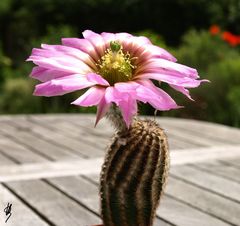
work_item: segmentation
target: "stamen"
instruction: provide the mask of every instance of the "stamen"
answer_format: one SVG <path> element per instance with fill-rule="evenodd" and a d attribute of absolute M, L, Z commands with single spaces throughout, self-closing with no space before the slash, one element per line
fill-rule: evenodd
<path fill-rule="evenodd" d="M 132 61 L 131 57 L 129 53 L 123 53 L 121 44 L 119 42 L 115 41 L 111 41 L 110 44 L 110 48 L 106 50 L 105 55 L 102 56 L 101 59 L 97 65 L 99 69 L 98 73 L 110 83 L 110 85 L 113 85 L 118 82 L 124 82 L 128 81 L 132 79 L 133 69 L 135 69 L 135 67 L 132 63 Z"/>

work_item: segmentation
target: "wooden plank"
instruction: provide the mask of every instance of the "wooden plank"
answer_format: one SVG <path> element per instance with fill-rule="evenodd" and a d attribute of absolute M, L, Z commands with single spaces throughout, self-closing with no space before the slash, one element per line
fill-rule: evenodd
<path fill-rule="evenodd" d="M 97 175 L 97 173 L 93 173 L 86 176 L 83 177 L 89 178 L 88 179 L 96 184 L 99 184 L 100 180 L 100 171 Z"/>
<path fill-rule="evenodd" d="M 14 124 L 20 127 L 21 129 L 30 128 L 31 132 L 36 135 L 42 137 L 52 143 L 55 143 L 56 145 L 60 145 L 69 149 L 74 153 L 77 153 L 86 158 L 96 157 L 103 156 L 106 145 L 105 143 L 100 145 L 99 144 L 92 136 L 92 135 L 87 133 L 83 133 L 79 136 L 72 137 L 67 134 L 67 130 L 63 130 L 55 129 L 59 127 L 55 122 L 53 127 L 49 122 L 47 127 L 43 125 L 44 120 L 42 120 L 41 124 L 35 123 L 31 121 L 25 120 L 17 120 L 19 121 L 14 121 Z M 86 143 L 85 141 L 87 141 L 82 137 L 88 137 L 89 140 L 91 140 L 91 145 L 90 142 Z M 68 129 L 71 130 L 71 128 Z"/>
<path fill-rule="evenodd" d="M 207 214 L 189 206 L 172 198 L 165 195 L 164 197 L 163 195 L 163 200 L 161 201 L 160 208 L 157 209 L 157 214 L 164 219 L 168 220 L 171 223 L 178 226 L 229 226 L 230 224 L 224 222 Z"/>
<path fill-rule="evenodd" d="M 156 117 L 156 120 L 165 128 L 169 125 L 180 128 L 185 130 L 189 130 L 195 133 L 199 133 L 205 137 L 209 137 L 220 140 L 231 141 L 231 143 L 240 144 L 240 130 L 236 128 L 231 127 L 210 122 L 198 121 L 197 120 L 173 118 L 167 117 Z M 24 118 L 39 119 L 44 119 L 47 121 L 52 122 L 62 120 L 70 121 L 76 124 L 92 128 L 94 127 L 95 118 L 95 114 L 76 114 L 70 113 L 72 114 L 44 114 L 24 115 L 8 116 L 10 115 L 1 116 L 1 121 L 12 119 L 17 118 L 15 119 Z M 104 117 L 99 123 L 97 127 L 101 132 L 103 128 L 104 129 L 109 130 L 109 135 L 111 135 L 113 130 L 109 124 L 109 123 Z M 154 118 L 152 117 L 145 117 L 148 118 Z"/>
<path fill-rule="evenodd" d="M 236 145 L 232 146 L 233 145 L 229 146 L 225 146 L 217 147 L 218 146 L 213 147 L 203 148 L 196 148 L 183 150 L 178 152 L 177 150 L 173 151 L 170 152 L 171 159 L 171 163 L 175 165 L 180 165 L 189 163 L 206 162 L 218 159 L 226 159 L 234 157 L 236 158 L 240 156 L 240 151 L 239 153 L 240 145 Z"/>
<path fill-rule="evenodd" d="M 179 200 L 189 205 L 201 210 L 218 218 L 230 224 L 237 226 L 239 225 L 240 207 L 239 203 L 234 202 L 226 198 L 220 196 L 208 191 L 202 189 L 196 186 L 187 183 L 175 178 L 169 177 L 169 182 L 166 188 L 166 193 Z"/>
<path fill-rule="evenodd" d="M 178 149 L 178 150 L 182 149 L 199 147 L 199 145 L 194 144 L 173 135 L 169 131 L 164 128 L 165 130 L 166 135 L 167 135 L 170 148 L 172 150 Z M 99 126 L 98 124 L 96 128 L 89 128 L 85 127 L 83 128 L 90 129 L 91 129 L 92 132 L 90 133 L 93 133 L 97 135 L 104 135 L 106 132 L 108 137 L 110 137 L 114 132 L 113 128 L 110 126 L 108 120 L 105 119 L 104 118 Z M 80 124 L 79 126 L 81 126 Z M 104 134 L 103 132 L 104 130 Z"/>
<path fill-rule="evenodd" d="M 171 150 L 177 149 L 192 148 L 197 146 L 193 144 L 192 144 L 175 137 L 171 135 L 167 134 L 168 138 L 169 146 Z M 88 130 L 92 134 L 96 136 L 102 136 L 106 133 L 106 130 L 108 126 L 106 124 L 105 128 L 104 126 L 101 126 L 99 129 L 98 125 L 96 128 L 90 128 L 84 127 L 84 129 Z M 111 130 L 111 132 L 107 132 L 108 133 L 104 136 L 107 138 L 109 137 L 110 139 L 114 133 L 115 132 Z M 109 142 L 110 141 L 106 142 L 109 143 Z M 79 124 L 78 126 L 80 126 Z M 104 130 L 104 134 L 103 132 Z M 109 138 L 108 140 L 110 140 Z"/>
<path fill-rule="evenodd" d="M 75 123 L 76 122 L 72 122 L 72 124 L 85 127 L 87 129 L 90 129 L 95 131 L 93 132 L 99 134 L 103 135 L 102 131 L 108 135 L 106 136 L 110 136 L 114 131 L 112 127 L 111 128 L 111 124 L 106 118 L 102 119 L 100 124 L 98 124 L 96 128 L 93 128 L 93 126 L 89 126 L 89 124 L 88 124 L 85 126 L 83 124 L 81 120 L 79 120 Z M 186 141 L 185 136 L 184 139 L 180 139 L 180 138 L 175 136 L 169 131 L 164 128 L 169 138 L 169 141 L 171 149 L 189 148 L 196 147 L 197 145 L 193 143 L 189 142 L 189 140 Z M 144 118 L 143 116 L 142 118 Z M 199 147 L 199 144 L 198 145 Z"/>
<path fill-rule="evenodd" d="M 103 137 L 104 131 L 101 131 L 101 133 L 97 133 L 95 130 L 95 128 L 87 127 L 80 126 L 76 124 L 68 122 L 69 121 L 60 121 L 56 124 L 54 124 L 54 127 L 55 129 L 67 134 L 68 135 L 75 138 L 79 138 L 79 137 L 91 134 L 92 136 L 92 137 L 96 138 L 101 142 L 105 143 L 108 142 L 111 137 L 110 135 L 109 137 L 105 135 Z M 85 140 L 88 141 L 92 142 L 92 140 Z M 84 137 L 83 137 L 84 139 L 86 138 Z"/>
<path fill-rule="evenodd" d="M 77 226 L 81 226 L 95 224 L 99 224 L 100 220 L 97 216 L 90 212 L 78 203 L 66 196 L 61 192 L 57 190 L 48 184 L 42 181 L 38 180 L 34 180 L 34 181 L 14 182 L 9 183 L 6 185 L 16 193 L 38 212 L 40 212 L 46 218 L 54 225 L 61 226 L 72 225 Z"/>
<path fill-rule="evenodd" d="M 164 127 L 169 137 L 170 144 L 171 148 L 189 148 L 199 146 L 206 146 L 219 145 L 226 144 L 226 142 L 218 139 L 217 140 L 210 138 L 206 136 L 202 136 L 198 134 L 196 135 L 191 131 L 180 129 L 178 127 L 174 127 L 171 125 L 170 126 L 166 124 Z M 71 114 L 70 116 L 65 118 L 65 120 L 62 120 L 63 124 L 67 121 L 71 122 L 73 126 L 85 127 L 86 131 L 90 129 L 96 133 L 103 135 L 102 131 L 109 136 L 113 133 L 113 130 L 106 119 L 103 119 L 100 125 L 99 124 L 96 128 L 92 128 L 91 123 L 95 122 L 93 121 L 95 120 L 90 120 L 91 122 L 84 125 L 84 121 L 83 121 L 80 116 L 78 120 L 77 121 L 75 116 L 73 121 L 71 118 Z M 171 144 L 171 140 L 176 141 L 172 143 L 175 143 L 178 141 L 179 144 L 177 146 Z M 170 123 L 171 124 L 171 119 L 169 119 Z M 54 126 L 54 123 L 50 124 Z M 61 122 L 59 119 L 58 123 Z M 90 116 L 87 118 L 91 118 Z M 96 116 L 91 116 L 94 117 Z"/>
<path fill-rule="evenodd" d="M 202 122 L 198 122 L 194 120 L 189 120 L 169 118 L 161 117 L 156 120 L 159 121 L 160 125 L 168 131 L 177 131 L 177 136 L 173 134 L 169 133 L 169 137 L 173 136 L 183 141 L 187 141 L 187 143 L 191 143 L 201 145 L 219 145 L 224 143 L 239 144 L 240 141 L 235 141 L 238 139 L 233 138 L 234 136 L 230 138 L 225 136 L 229 134 L 234 135 L 240 137 L 240 133 L 239 130 L 233 128 L 215 124 L 211 123 Z M 88 128 L 93 128 L 95 117 L 95 115 L 84 115 L 85 120 L 82 120 L 83 115 L 78 115 L 80 116 L 69 114 L 64 117 L 59 118 L 60 120 L 72 122 L 72 124 L 82 126 Z M 109 125 L 110 123 L 104 118 L 95 129 L 94 127 L 94 131 L 102 134 L 102 131 L 109 136 L 113 133 L 113 128 Z M 45 121 L 53 120 L 53 116 L 51 119 Z M 211 130 L 211 133 L 206 131 Z M 197 134 L 194 136 L 191 134 Z M 215 132 L 218 131 L 218 133 Z"/>
<path fill-rule="evenodd" d="M 6 166 L 9 167 L 10 165 L 14 165 L 15 163 L 3 153 L 2 154 L 0 150 L 0 167 Z"/>
<path fill-rule="evenodd" d="M 66 130 L 72 133 L 72 132 L 77 135 L 80 129 L 86 131 L 92 135 L 93 139 L 101 137 L 102 141 L 104 144 L 108 144 L 110 140 L 110 138 L 114 133 L 114 131 L 112 127 L 110 127 L 109 123 L 106 119 L 105 122 L 104 120 L 105 124 L 104 126 L 102 122 L 102 124 L 99 129 L 99 125 L 95 128 L 91 127 L 83 126 L 80 124 L 72 123 L 64 121 L 60 121 L 59 124 L 64 125 L 65 129 Z M 178 139 L 170 135 L 168 135 L 169 139 L 169 145 L 171 149 L 176 149 L 191 148 L 196 147 L 196 145 L 188 143 L 188 142 L 181 140 Z M 105 134 L 106 132 L 106 128 L 107 130 L 107 134 Z M 74 127 L 75 129 L 75 130 L 73 129 Z"/>
<path fill-rule="evenodd" d="M 157 117 L 156 119 L 163 128 L 167 131 L 169 131 L 169 136 L 174 135 L 170 132 L 175 131 L 179 131 L 176 134 L 178 138 L 182 138 L 182 141 L 186 140 L 193 142 L 190 138 L 195 139 L 194 143 L 199 144 L 199 140 L 201 140 L 201 145 L 219 145 L 228 143 L 231 144 L 240 144 L 240 130 L 222 125 L 212 123 L 193 120 L 180 119 L 163 117 Z M 111 129 L 110 132 L 112 132 L 111 126 L 110 128 L 109 123 L 105 118 L 100 122 L 102 122 L 96 129 L 100 128 L 100 131 Z M 229 135 L 227 138 L 226 135 L 230 133 L 233 137 L 229 141 Z M 237 142 L 233 135 L 237 135 L 239 138 Z M 81 120 L 77 120 L 76 124 L 82 124 Z M 141 116 L 141 118 L 149 118 L 153 119 L 153 117 L 145 117 Z M 199 134 L 197 135 L 192 137 L 193 134 Z M 221 134 L 216 133 L 217 130 Z M 95 117 L 93 114 L 93 118 Z M 89 126 L 89 122 L 87 125 Z"/>
<path fill-rule="evenodd" d="M 225 164 L 230 165 L 239 169 L 240 169 L 240 158 L 238 157 L 234 157 L 236 158 L 233 158 L 229 159 L 231 158 L 222 160 L 220 161 Z M 239 151 L 240 153 L 240 148 Z"/>
<path fill-rule="evenodd" d="M 76 126 L 76 124 L 68 122 L 69 121 L 64 120 L 60 120 L 55 123 L 50 124 L 46 122 L 43 120 L 37 120 L 39 121 L 33 120 L 33 122 L 37 122 L 40 124 L 48 127 L 59 133 L 64 134 L 64 136 L 70 137 L 80 141 L 82 143 L 97 147 L 97 150 L 104 150 L 109 142 L 109 138 L 107 137 L 100 136 L 93 133 L 91 133 L 91 129 L 80 126 Z M 87 120 L 83 118 L 82 118 L 82 120 Z"/>
<path fill-rule="evenodd" d="M 227 198 L 237 202 L 240 203 L 240 184 L 236 182 L 230 180 L 216 175 L 211 174 L 202 170 L 197 169 L 190 166 L 186 166 L 176 167 L 172 167 L 170 171 L 171 175 L 175 177 L 179 178 L 184 181 L 194 184 L 204 189 L 211 191 L 220 195 Z"/>
<path fill-rule="evenodd" d="M 203 136 L 198 135 L 200 134 L 194 135 L 196 134 L 192 132 L 194 131 L 188 131 L 187 127 L 184 129 L 172 126 L 171 122 L 171 118 L 167 120 L 170 121 L 170 124 L 164 123 L 164 126 L 162 126 L 165 130 L 169 137 L 169 140 L 173 139 L 177 140 L 181 142 L 181 146 L 176 147 L 180 149 L 185 142 L 186 145 L 182 147 L 184 148 L 200 146 L 209 146 L 226 144 L 226 141 L 222 141 L 219 139 L 213 139 L 208 137 L 203 134 L 202 133 Z M 109 122 L 105 119 L 104 118 L 101 125 L 94 129 L 96 132 L 96 130 L 102 133 L 102 131 L 109 131 L 110 125 L 109 127 Z M 73 124 L 77 125 L 82 126 L 82 124 L 81 120 L 76 121 L 78 122 L 73 122 Z M 160 120 L 162 119 L 157 117 L 157 121 L 160 121 L 160 125 L 162 125 Z M 112 129 L 110 129 L 110 130 L 112 134 Z M 152 117 L 146 117 L 149 118 L 154 118 Z M 89 127 L 89 124 L 86 125 Z M 140 118 L 145 118 L 143 117 L 142 117 Z"/>
<path fill-rule="evenodd" d="M 43 162 L 47 161 L 49 160 L 22 145 L 19 144 L 15 142 L 8 137 L 0 136 L 0 151 L 3 153 L 7 156 L 8 156 L 16 162 L 20 163 L 24 163 Z"/>
<path fill-rule="evenodd" d="M 202 136 L 186 129 L 178 129 L 177 127 L 171 126 L 168 125 L 165 129 L 169 135 L 170 135 L 181 140 L 183 140 L 188 143 L 194 144 L 200 147 L 201 146 L 219 146 L 227 143 L 224 141 L 217 141 L 211 138 Z"/>
<path fill-rule="evenodd" d="M 199 147 L 199 145 L 193 144 L 180 139 L 177 137 L 175 137 L 170 134 L 169 135 L 167 131 L 165 131 L 168 138 L 168 141 L 170 150 L 182 150 L 186 149 L 195 148 Z"/>
<path fill-rule="evenodd" d="M 97 185 L 92 183 L 85 179 L 81 177 L 60 177 L 62 178 L 57 178 L 49 179 L 48 181 L 52 184 L 57 187 L 65 193 L 67 194 L 78 201 L 82 203 L 90 209 L 100 216 L 99 211 L 99 193 Z M 157 218 L 154 225 L 157 226 L 169 226 L 172 224 L 169 224 Z"/>
<path fill-rule="evenodd" d="M 94 114 L 76 113 L 50 113 L 44 114 L 46 113 L 41 114 L 42 113 L 38 114 L 26 114 L 22 116 L 25 116 L 20 118 L 29 118 L 27 119 L 34 118 L 38 119 L 40 118 L 45 119 L 47 121 L 51 122 L 55 122 L 59 120 L 65 120 L 67 118 L 71 118 L 71 120 L 76 121 L 81 119 L 82 118 L 86 118 L 86 119 L 94 121 Z M 14 117 L 18 118 L 21 115 L 11 115 Z M 89 122 L 84 120 L 83 120 L 84 123 Z"/>
<path fill-rule="evenodd" d="M 188 119 L 181 119 L 164 117 L 160 117 L 156 120 L 164 127 L 172 126 L 173 127 L 178 128 L 182 130 L 187 130 L 202 137 L 207 137 L 213 139 L 217 141 L 224 141 L 226 145 L 227 144 L 239 144 L 240 142 L 240 130 L 236 128 L 210 122 L 201 121 Z"/>
<path fill-rule="evenodd" d="M 73 116 L 71 114 L 70 117 L 69 117 L 65 119 L 72 122 L 73 123 L 77 123 L 75 124 L 81 125 L 85 127 L 92 128 L 94 128 L 96 118 L 96 114 L 83 114 L 85 120 L 82 120 L 79 116 L 78 120 L 74 120 L 78 118 L 71 117 Z M 102 119 L 99 123 L 100 126 L 100 124 L 103 125 L 105 128 L 107 124 L 107 128 L 110 129 L 111 132 L 112 130 L 113 129 L 109 127 L 110 123 L 104 123 L 107 121 L 106 118 Z"/>
<path fill-rule="evenodd" d="M 20 119 L 24 118 L 28 115 L 24 114 L 17 114 L 3 115 L 1 113 L 0 122 L 2 122 L 12 120 L 13 118 L 17 120 Z"/>
<path fill-rule="evenodd" d="M 195 167 L 210 173 L 224 177 L 229 179 L 240 183 L 240 176 L 239 178 L 240 172 L 240 168 L 238 168 L 228 164 L 224 164 L 223 162 L 219 161 L 212 161 L 209 163 L 203 163 L 193 166 Z M 228 161 L 230 162 L 233 161 L 229 159 Z M 226 160 L 223 161 L 227 161 L 227 158 Z"/>
<path fill-rule="evenodd" d="M 42 219 L 28 207 L 24 204 L 14 195 L 7 189 L 1 184 L 0 185 L 0 195 L 1 193 L 0 202 L 0 208 L 1 212 L 0 217 L 0 225 L 13 226 L 29 226 L 34 224 L 34 226 L 49 226 L 49 224 L 47 223 Z M 11 213 L 12 213 L 11 217 L 8 219 L 7 223 L 5 223 L 6 217 L 7 216 L 3 214 L 3 211 L 6 207 L 8 202 L 12 204 L 12 209 Z"/>
<path fill-rule="evenodd" d="M 80 158 L 78 154 L 73 153 L 69 150 L 66 148 L 59 146 L 56 145 L 46 141 L 37 136 L 35 136 L 31 133 L 28 131 L 17 130 L 14 126 L 7 124 L 2 123 L 0 129 L 1 132 L 6 135 L 11 139 L 27 147 L 46 158 L 50 160 L 72 159 Z"/>
<path fill-rule="evenodd" d="M 103 157 L 91 159 L 79 160 L 69 161 L 71 160 L 64 161 L 50 162 L 40 163 L 28 164 L 13 166 L 9 169 L 8 167 L 0 167 L 0 181 L 4 182 L 8 181 L 17 180 L 25 180 L 43 178 L 57 177 L 61 176 L 84 175 L 95 174 L 100 172 L 103 161 Z M 211 147 L 207 149 L 193 149 L 180 151 L 176 150 L 170 152 L 171 162 L 171 166 L 178 165 L 183 165 L 188 163 L 199 162 L 203 162 L 212 160 L 217 159 L 223 159 L 229 157 L 236 156 L 240 154 L 238 151 L 238 147 L 232 147 L 232 149 L 228 147 L 217 148 L 215 152 L 215 147 Z"/>
<path fill-rule="evenodd" d="M 52 125 L 55 121 L 56 123 L 61 120 L 62 121 L 67 121 L 82 125 L 89 127 L 94 127 L 95 119 L 95 115 L 91 114 L 74 114 L 71 113 L 67 114 L 39 114 L 29 115 L 29 119 L 36 121 L 38 121 L 44 119 L 46 123 L 47 122 L 52 123 Z"/>
<path fill-rule="evenodd" d="M 171 224 L 178 226 L 203 226 L 201 225 L 208 226 L 224 226 L 231 225 L 229 224 L 224 222 L 203 212 L 189 206 L 166 195 L 164 195 L 159 207 L 157 210 L 157 215 L 162 219 L 170 223 Z M 94 174 L 96 175 L 89 175 L 88 178 L 96 183 L 98 183 L 99 179 L 99 175 Z"/>
<path fill-rule="evenodd" d="M 14 165 L 10 167 L 7 165 L 0 167 L 0 182 L 18 181 L 23 180 L 30 180 L 35 179 L 46 178 L 77 175 L 81 174 L 85 175 L 90 174 L 93 172 L 100 172 L 101 164 L 103 163 L 103 159 L 90 159 L 92 160 L 72 161 L 59 161 L 55 162 L 37 163 L 32 164 Z"/>
<path fill-rule="evenodd" d="M 75 151 L 80 151 L 83 149 L 79 149 L 79 146 L 87 146 L 82 148 L 88 151 L 83 150 L 81 154 L 85 154 L 87 153 L 89 157 L 95 157 L 103 155 L 103 150 L 105 150 L 108 143 L 110 143 L 107 138 L 102 139 L 101 137 L 99 141 L 99 133 L 94 133 L 95 129 L 91 129 L 75 125 L 66 121 L 60 120 L 54 123 L 45 122 L 45 120 L 37 120 L 38 124 L 31 123 L 32 119 L 29 121 L 22 119 L 15 122 L 22 129 L 29 129 L 40 136 L 44 136 L 45 139 L 49 139 L 53 142 L 58 141 L 62 145 L 70 147 Z M 196 145 L 186 143 L 185 141 L 178 140 L 173 137 L 169 139 L 170 143 L 170 147 L 171 149 L 195 147 Z M 90 147 L 84 142 L 86 141 L 97 148 Z M 46 123 L 45 128 L 42 126 L 43 122 Z M 74 140 L 68 138 L 69 136 L 74 137 Z M 78 137 L 80 133 L 81 137 Z M 81 142 L 77 141 L 81 139 Z M 91 132 L 89 135 L 89 131 Z M 63 125 L 63 127 L 60 126 Z M 63 135 L 64 132 L 64 137 Z"/>
<path fill-rule="evenodd" d="M 175 137 L 170 134 L 167 133 L 168 138 L 169 146 L 171 150 L 179 149 L 192 148 L 197 147 L 197 146 L 188 142 Z M 93 133 L 97 135 L 99 134 L 103 134 L 103 130 L 105 134 L 105 128 L 103 127 L 102 126 L 100 130 L 98 127 L 91 129 L 91 133 Z"/>
<path fill-rule="evenodd" d="M 60 189 L 62 191 L 70 196 L 74 199 L 86 206 L 98 215 L 99 215 L 99 199 L 98 190 L 97 186 L 84 179 L 81 177 L 75 176 L 71 176 L 73 177 L 60 177 L 56 178 L 48 179 L 49 182 Z"/>

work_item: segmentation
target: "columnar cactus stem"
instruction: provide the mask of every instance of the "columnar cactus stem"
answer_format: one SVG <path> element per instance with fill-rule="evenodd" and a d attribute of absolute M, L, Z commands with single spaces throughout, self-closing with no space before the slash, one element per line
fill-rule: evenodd
<path fill-rule="evenodd" d="M 104 226 L 152 226 L 158 204 L 165 185 L 169 167 L 169 159 L 167 139 L 163 131 L 156 122 L 149 120 L 141 120 L 135 118 L 129 129 L 125 127 L 117 120 L 116 126 L 119 130 L 116 133 L 112 143 L 109 148 L 102 168 L 100 185 L 101 207 L 101 212 Z"/>

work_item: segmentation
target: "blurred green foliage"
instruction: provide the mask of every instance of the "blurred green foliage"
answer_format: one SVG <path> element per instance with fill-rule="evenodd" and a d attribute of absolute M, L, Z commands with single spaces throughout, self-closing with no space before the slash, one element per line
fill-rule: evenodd
<path fill-rule="evenodd" d="M 209 66 L 217 62 L 221 61 L 225 59 L 233 59 L 238 56 L 239 56 L 239 52 L 236 51 L 236 49 L 232 48 L 217 35 L 212 37 L 207 31 L 203 31 L 189 30 L 183 37 L 181 46 L 176 50 L 174 54 L 177 59 L 181 60 L 181 63 L 191 66 L 195 68 L 201 73 L 205 73 Z"/>
<path fill-rule="evenodd" d="M 184 117 L 214 121 L 240 127 L 240 49 L 231 47 L 218 36 L 211 36 L 207 30 L 211 24 L 216 23 L 223 29 L 230 29 L 233 33 L 240 34 L 240 5 L 239 0 L 197 0 L 148 0 L 32 0 L 0 0 L 0 113 L 36 113 L 59 112 L 95 112 L 96 108 L 79 108 L 69 104 L 83 93 L 77 92 L 59 97 L 46 98 L 31 96 L 36 82 L 26 77 L 34 64 L 25 62 L 33 47 L 40 47 L 41 43 L 56 44 L 60 43 L 62 37 L 80 37 L 83 30 L 91 29 L 97 32 L 106 31 L 116 32 L 125 31 L 138 35 L 148 36 L 154 44 L 165 48 L 177 57 L 179 63 L 191 66 L 197 69 L 202 78 L 209 79 L 212 83 L 204 83 L 197 88 L 190 91 L 195 101 L 191 101 L 181 94 L 171 89 L 165 83 L 160 86 L 173 96 L 180 105 L 184 104 L 185 108 L 166 112 L 157 112 L 161 115 Z M 140 103 L 140 113 L 145 114 L 153 114 L 155 109 Z"/>
<path fill-rule="evenodd" d="M 15 79 L 10 78 L 3 84 L 0 101 L 0 113 L 22 114 L 25 113 L 49 113 L 70 112 L 74 113 L 78 112 L 87 113 L 96 111 L 96 107 L 83 108 L 79 108 L 75 106 L 70 104 L 73 101 L 79 97 L 84 92 L 78 91 L 80 92 L 75 92 L 68 95 L 61 96 L 48 98 L 46 97 L 41 97 L 33 96 L 32 94 L 34 87 L 37 84 L 34 81 L 26 78 L 13 78 Z"/>
<path fill-rule="evenodd" d="M 186 107 L 176 111 L 171 111 L 170 115 L 180 117 L 194 118 L 222 123 L 240 127 L 240 113 L 239 109 L 240 103 L 239 95 L 240 85 L 240 52 L 238 48 L 233 48 L 223 41 L 217 36 L 212 36 L 206 31 L 197 32 L 193 30 L 187 33 L 183 38 L 183 43 L 179 48 L 175 49 L 174 54 L 181 63 L 197 68 L 202 78 L 210 80 L 210 83 L 204 83 L 198 88 L 190 90 L 193 98 L 196 101 L 192 102 L 185 98 L 183 98 L 171 90 L 167 91 L 182 105 Z M 162 115 L 168 115 L 170 114 L 163 111 Z"/>

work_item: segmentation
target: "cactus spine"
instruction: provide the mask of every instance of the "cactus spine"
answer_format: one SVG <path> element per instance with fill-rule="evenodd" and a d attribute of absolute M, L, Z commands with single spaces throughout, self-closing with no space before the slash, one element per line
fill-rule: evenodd
<path fill-rule="evenodd" d="M 101 208 L 101 213 L 104 226 L 152 226 L 155 215 L 156 209 L 158 205 L 165 185 L 169 167 L 169 159 L 167 139 L 163 131 L 156 122 L 149 120 L 141 120 L 135 118 L 129 129 L 125 128 L 117 119 L 115 124 L 118 129 L 109 148 L 102 168 L 100 186 Z"/>

